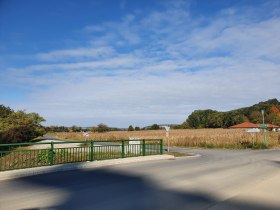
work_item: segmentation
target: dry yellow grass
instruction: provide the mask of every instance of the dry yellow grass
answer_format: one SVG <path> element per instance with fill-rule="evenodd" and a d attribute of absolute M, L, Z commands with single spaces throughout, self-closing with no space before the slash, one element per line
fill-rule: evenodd
<path fill-rule="evenodd" d="M 247 133 L 241 129 L 183 129 L 179 130 L 170 130 L 170 146 L 189 147 L 203 147 L 226 148 L 244 148 L 249 147 L 253 140 L 253 134 Z M 90 133 L 89 140 L 116 140 L 129 139 L 129 137 L 137 137 L 143 139 L 163 139 L 165 145 L 167 145 L 167 140 L 164 130 L 148 130 L 146 131 L 115 131 L 103 133 Z M 276 147 L 280 147 L 280 133 L 268 131 L 267 134 L 267 145 L 274 148 Z M 56 133 L 57 138 L 67 139 L 84 140 L 82 133 L 70 133 Z M 255 134 L 255 144 L 263 144 L 263 132 L 259 133 Z"/>

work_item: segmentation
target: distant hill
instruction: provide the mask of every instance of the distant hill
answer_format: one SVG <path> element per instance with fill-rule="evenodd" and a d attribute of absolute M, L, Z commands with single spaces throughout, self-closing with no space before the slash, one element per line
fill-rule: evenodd
<path fill-rule="evenodd" d="M 271 99 L 251 106 L 225 112 L 221 112 L 214 110 L 209 109 L 205 110 L 196 110 L 190 114 L 187 119 L 181 126 L 181 128 L 226 128 L 236 124 L 248 121 L 250 122 L 262 124 L 262 117 L 261 110 L 264 110 L 265 123 L 269 123 L 277 125 L 280 125 L 280 102 L 276 99 Z"/>

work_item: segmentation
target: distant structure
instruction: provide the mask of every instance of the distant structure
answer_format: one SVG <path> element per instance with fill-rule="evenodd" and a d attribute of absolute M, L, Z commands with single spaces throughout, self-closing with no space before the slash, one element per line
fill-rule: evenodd
<path fill-rule="evenodd" d="M 261 126 L 261 124 L 256 124 L 249 122 L 246 122 L 239 124 L 229 127 L 232 128 L 240 128 L 244 129 L 255 128 L 260 128 Z M 271 124 L 265 124 L 267 127 L 267 129 L 273 129 L 271 130 L 276 131 L 278 129 L 279 131 L 280 127 L 280 126 L 275 125 Z"/>
<path fill-rule="evenodd" d="M 259 128 L 259 126 L 260 125 L 249 122 L 245 122 L 240 124 L 239 124 L 229 127 L 232 128 Z"/>
<path fill-rule="evenodd" d="M 279 129 L 280 127 L 280 126 L 275 125 L 271 124 L 266 124 L 267 126 L 267 128 L 274 129 Z"/>

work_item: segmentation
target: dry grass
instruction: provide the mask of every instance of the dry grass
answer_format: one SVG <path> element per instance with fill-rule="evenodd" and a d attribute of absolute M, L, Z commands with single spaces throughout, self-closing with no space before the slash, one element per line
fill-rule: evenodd
<path fill-rule="evenodd" d="M 218 148 L 248 148 L 252 147 L 253 134 L 247 133 L 241 129 L 183 129 L 179 130 L 170 130 L 170 146 L 187 147 L 195 147 Z M 88 139 L 93 140 L 114 140 L 129 139 L 129 137 L 137 137 L 143 139 L 163 139 L 165 145 L 167 145 L 167 140 L 164 130 L 150 130 L 146 131 L 117 131 L 102 133 L 91 133 Z M 267 131 L 267 145 L 272 148 L 280 147 L 280 133 Z M 65 139 L 84 140 L 82 133 L 75 133 L 56 133 L 55 135 L 59 138 Z M 255 134 L 255 142 L 257 146 L 263 144 L 263 132 Z"/>

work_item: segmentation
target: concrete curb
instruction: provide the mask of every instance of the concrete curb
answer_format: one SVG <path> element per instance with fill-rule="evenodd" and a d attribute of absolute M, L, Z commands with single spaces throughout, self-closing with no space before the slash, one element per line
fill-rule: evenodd
<path fill-rule="evenodd" d="M 184 158 L 192 158 L 201 157 L 201 155 L 200 154 L 188 153 L 190 156 L 182 156 L 176 157 L 176 159 L 179 158 L 177 159 Z"/>
<path fill-rule="evenodd" d="M 132 163 L 149 161 L 158 160 L 173 160 L 176 158 L 172 155 L 154 155 L 152 156 L 147 156 L 135 157 L 120 159 L 107 160 L 88 162 L 74 163 L 61 165 L 49 166 L 40 167 L 24 169 L 13 170 L 11 171 L 6 171 L 0 172 L 0 181 L 8 180 L 23 177 L 37 175 L 56 172 L 63 171 L 67 171 L 81 169 L 88 169 L 114 165 Z"/>

